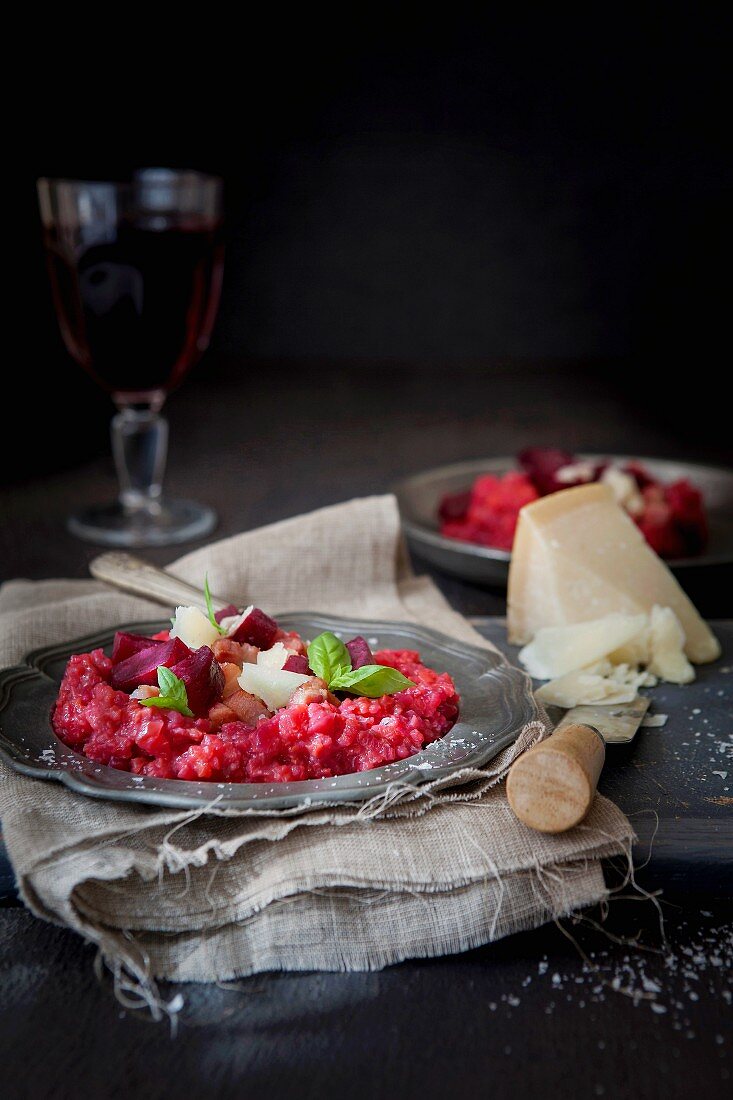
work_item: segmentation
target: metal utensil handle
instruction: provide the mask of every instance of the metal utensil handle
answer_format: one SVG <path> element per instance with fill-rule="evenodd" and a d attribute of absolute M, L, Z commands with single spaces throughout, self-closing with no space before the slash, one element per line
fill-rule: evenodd
<path fill-rule="evenodd" d="M 584 818 L 591 806 L 605 758 L 605 744 L 598 731 L 590 726 L 577 723 L 561 728 L 518 758 L 511 767 L 507 780 L 507 797 L 512 810 L 525 825 L 542 832 L 559 833 L 575 826 Z"/>
<path fill-rule="evenodd" d="M 92 575 L 105 583 L 128 593 L 146 598 L 171 608 L 180 605 L 191 605 L 206 608 L 203 591 L 132 555 L 122 552 L 107 552 L 96 557 L 90 564 L 89 568 Z M 212 602 L 215 609 L 221 609 L 230 602 L 212 595 Z"/>

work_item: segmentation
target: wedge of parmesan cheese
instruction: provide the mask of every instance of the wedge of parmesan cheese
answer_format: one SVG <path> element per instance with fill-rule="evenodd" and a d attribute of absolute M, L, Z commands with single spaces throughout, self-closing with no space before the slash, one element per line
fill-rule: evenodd
<path fill-rule="evenodd" d="M 521 510 L 512 552 L 508 596 L 508 627 L 510 641 L 521 644 L 530 642 L 540 629 L 595 620 L 614 612 L 631 616 L 650 612 L 654 604 L 673 610 L 685 634 L 685 653 L 693 663 L 712 661 L 721 654 L 717 640 L 664 563 L 647 544 L 640 530 L 615 500 L 610 487 L 596 483 L 556 492 L 527 505 Z"/>

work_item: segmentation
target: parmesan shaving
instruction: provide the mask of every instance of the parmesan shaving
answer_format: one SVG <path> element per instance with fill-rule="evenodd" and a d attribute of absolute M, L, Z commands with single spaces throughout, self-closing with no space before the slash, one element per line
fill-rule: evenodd
<path fill-rule="evenodd" d="M 629 616 L 614 614 L 585 623 L 541 629 L 533 641 L 519 653 L 520 661 L 534 678 L 550 680 L 536 694 L 543 703 L 569 708 L 577 705 L 598 703 L 613 704 L 632 702 L 640 688 L 655 686 L 659 679 L 678 684 L 688 683 L 695 678 L 694 670 L 684 654 L 685 636 L 677 616 L 671 609 L 655 605 L 649 615 Z"/>
<path fill-rule="evenodd" d="M 547 627 L 538 631 L 532 642 L 520 651 L 519 660 L 534 678 L 545 679 L 561 676 L 589 665 L 628 643 L 647 626 L 646 614 L 630 615 L 612 613 L 601 618 L 557 627 Z"/>
<path fill-rule="evenodd" d="M 653 686 L 657 680 L 646 672 L 624 664 L 615 667 L 607 659 L 586 668 L 574 671 L 543 685 L 536 693 L 537 698 L 544 703 L 568 709 L 577 705 L 598 703 L 609 704 L 619 704 L 633 701 L 640 687 Z"/>
<path fill-rule="evenodd" d="M 664 608 L 654 605 L 650 618 L 650 640 L 651 658 L 648 670 L 668 682 L 682 684 L 692 682 L 695 678 L 694 669 L 684 654 L 685 637 L 684 632 L 674 612 L 669 608 Z"/>
<path fill-rule="evenodd" d="M 613 704 L 627 703 L 632 701 L 637 693 L 633 686 L 624 686 L 605 676 L 585 670 L 578 670 L 544 684 L 536 693 L 537 699 L 544 703 L 569 709 L 580 704 L 590 704 L 594 703 Z"/>

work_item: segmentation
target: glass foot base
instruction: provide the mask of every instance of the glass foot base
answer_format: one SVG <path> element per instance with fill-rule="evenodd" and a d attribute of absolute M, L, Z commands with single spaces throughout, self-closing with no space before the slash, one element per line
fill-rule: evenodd
<path fill-rule="evenodd" d="M 81 539 L 104 546 L 129 547 L 161 546 L 188 542 L 205 536 L 213 530 L 217 521 L 216 513 L 211 508 L 186 500 L 164 498 L 149 509 L 128 510 L 119 502 L 87 508 L 69 517 L 67 525 L 70 532 Z"/>

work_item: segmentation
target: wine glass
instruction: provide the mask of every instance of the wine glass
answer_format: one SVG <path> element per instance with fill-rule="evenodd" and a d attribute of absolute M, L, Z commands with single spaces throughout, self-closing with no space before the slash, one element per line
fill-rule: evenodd
<path fill-rule="evenodd" d="M 210 533 L 217 519 L 213 509 L 188 500 L 170 499 L 161 494 L 167 451 L 168 423 L 159 413 L 169 392 L 178 385 L 208 346 L 219 301 L 223 267 L 222 180 L 193 171 L 147 169 L 136 172 L 128 183 L 41 178 L 37 183 L 45 249 L 57 317 L 66 347 L 79 364 L 109 393 L 117 408 L 111 427 L 112 449 L 121 491 L 117 502 L 90 507 L 69 517 L 68 527 L 78 538 L 113 546 L 148 546 L 184 542 Z"/>

